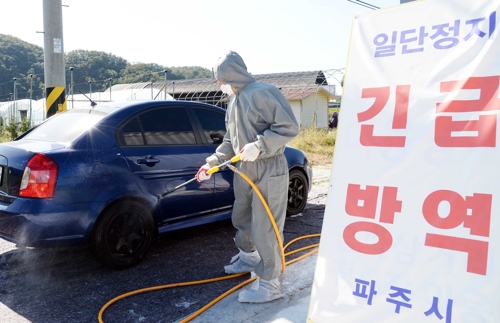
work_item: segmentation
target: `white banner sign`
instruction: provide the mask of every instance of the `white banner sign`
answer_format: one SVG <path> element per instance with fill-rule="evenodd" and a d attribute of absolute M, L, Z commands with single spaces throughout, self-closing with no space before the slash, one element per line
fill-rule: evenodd
<path fill-rule="evenodd" d="M 330 187 L 308 317 L 308 323 L 340 322 L 500 323 L 500 128 L 499 124 L 500 44 L 500 0 L 429 0 L 411 3 L 354 17 Z"/>

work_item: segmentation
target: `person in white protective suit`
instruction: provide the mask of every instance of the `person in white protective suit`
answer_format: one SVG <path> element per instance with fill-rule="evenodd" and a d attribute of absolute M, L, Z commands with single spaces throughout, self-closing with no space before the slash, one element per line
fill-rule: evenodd
<path fill-rule="evenodd" d="M 279 89 L 269 84 L 258 82 L 249 74 L 242 58 L 235 51 L 229 51 L 220 58 L 215 67 L 215 76 L 222 91 L 231 96 L 226 115 L 227 133 L 213 155 L 207 158 L 207 164 L 201 167 L 196 176 L 199 182 L 211 178 L 206 172 L 210 167 L 214 167 L 240 153 L 242 158 L 237 167 L 254 182 L 267 202 L 272 213 L 283 242 L 283 229 L 286 213 L 289 175 L 287 161 L 284 155 L 285 145 L 299 133 L 299 127 L 290 105 Z M 232 222 L 236 230 L 235 243 L 240 251 L 225 268 L 226 273 L 254 272 L 258 277 L 251 287 L 239 293 L 239 301 L 247 303 L 259 303 L 271 301 L 284 296 L 281 290 L 281 260 L 280 247 L 268 215 L 261 201 L 250 185 L 240 176 L 235 174 L 234 183 L 235 200 L 232 213 Z"/>

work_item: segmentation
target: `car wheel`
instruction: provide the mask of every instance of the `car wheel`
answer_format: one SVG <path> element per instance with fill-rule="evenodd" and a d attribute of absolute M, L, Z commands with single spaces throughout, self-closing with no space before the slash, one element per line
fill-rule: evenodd
<path fill-rule="evenodd" d="M 146 254 L 151 244 L 153 235 L 154 226 L 154 222 L 151 214 L 143 205 L 136 201 L 129 201 L 127 202 L 119 203 L 112 206 L 103 213 L 102 218 L 97 225 L 94 236 L 93 243 L 94 250 L 98 260 L 108 267 L 115 269 L 123 269 L 131 267 L 140 262 Z"/>
<path fill-rule="evenodd" d="M 295 215 L 301 213 L 304 209 L 307 203 L 308 191 L 308 185 L 306 177 L 300 170 L 295 170 L 290 171 L 289 178 L 288 196 L 287 205 L 287 216 Z"/>

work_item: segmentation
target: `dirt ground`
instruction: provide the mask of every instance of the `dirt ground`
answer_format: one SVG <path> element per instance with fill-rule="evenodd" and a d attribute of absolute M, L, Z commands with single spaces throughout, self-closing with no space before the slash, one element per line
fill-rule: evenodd
<path fill-rule="evenodd" d="M 75 322 L 97 322 L 97 316 L 102 306 L 115 297 L 129 291 L 152 286 L 224 276 L 223 267 L 237 252 L 233 241 L 235 230 L 229 220 L 175 232 L 161 240 L 140 264 L 130 269 L 119 271 L 110 270 L 97 263 L 86 248 L 58 249 L 44 249 L 18 248 L 13 244 L 0 239 L 0 322 L 18 323 Z M 107 309 L 104 316 L 104 322 L 173 322 L 192 313 L 238 283 L 232 280 L 219 282 L 214 285 L 193 286 L 181 289 L 171 289 L 137 295 L 120 301 Z M 308 198 L 308 203 L 303 213 L 286 219 L 284 232 L 284 243 L 303 235 L 320 233 L 328 194 L 331 166 L 314 166 L 313 171 L 313 185 Z M 305 245 L 314 242 L 304 242 Z"/>

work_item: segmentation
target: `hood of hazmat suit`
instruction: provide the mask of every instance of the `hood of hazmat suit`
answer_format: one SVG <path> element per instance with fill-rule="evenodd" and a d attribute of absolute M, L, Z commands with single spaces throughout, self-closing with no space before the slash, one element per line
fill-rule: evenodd
<path fill-rule="evenodd" d="M 217 80 L 230 85 L 238 91 L 231 99 L 226 116 L 227 132 L 223 144 L 217 148 L 217 156 L 223 160 L 229 159 L 241 150 L 246 144 L 254 142 L 261 151 L 259 159 L 268 158 L 283 153 L 285 145 L 298 134 L 299 130 L 298 124 L 288 101 L 276 87 L 267 83 L 257 82 L 248 71 L 243 59 L 235 51 L 228 51 L 218 59 L 215 68 L 215 76 Z"/>

